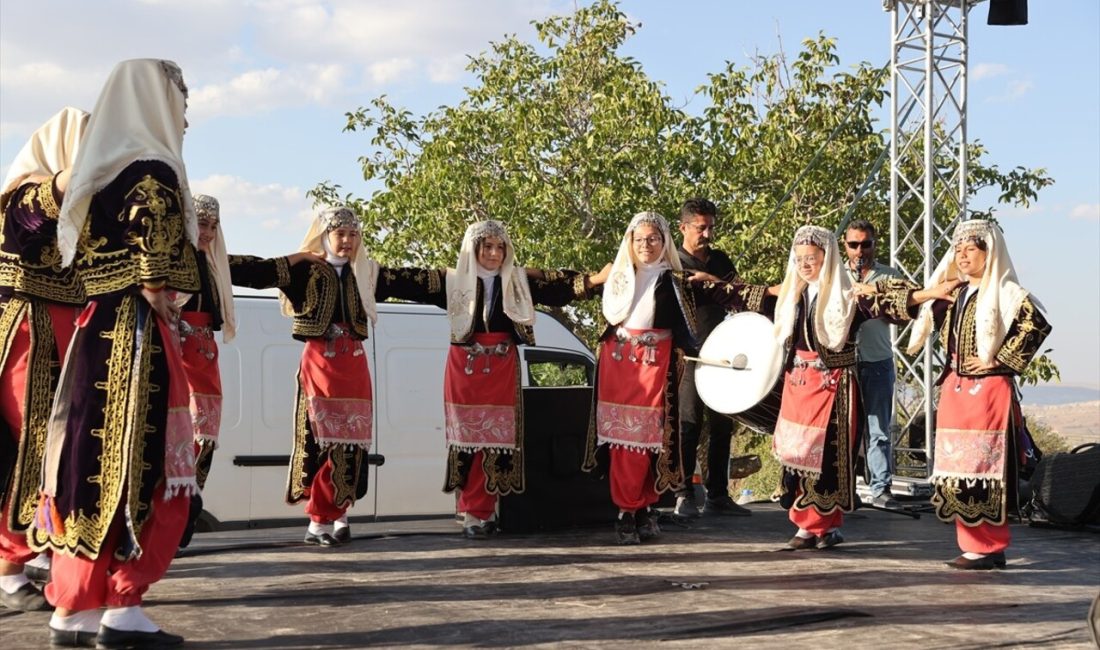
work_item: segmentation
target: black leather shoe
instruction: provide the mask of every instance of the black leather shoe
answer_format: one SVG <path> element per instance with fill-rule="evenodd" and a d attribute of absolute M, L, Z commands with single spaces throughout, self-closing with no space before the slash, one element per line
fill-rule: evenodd
<path fill-rule="evenodd" d="M 963 554 L 945 563 L 946 565 L 957 570 L 991 570 L 997 567 L 995 555 L 989 555 L 976 559 L 972 559 L 966 558 Z"/>
<path fill-rule="evenodd" d="M 621 514 L 617 521 L 615 526 L 617 541 L 618 545 L 635 545 L 640 544 L 640 537 L 636 525 L 633 513 L 627 512 Z"/>
<path fill-rule="evenodd" d="M 480 524 L 476 524 L 464 527 L 463 532 L 464 536 L 469 539 L 487 539 L 492 536 L 497 532 L 497 526 L 496 521 L 484 521 Z"/>
<path fill-rule="evenodd" d="M 801 537 L 795 535 L 787 543 L 788 548 L 792 550 L 805 550 L 816 549 L 818 540 L 817 536 Z"/>
<path fill-rule="evenodd" d="M 996 568 L 1005 568 L 1007 563 L 1006 562 L 1006 558 L 1004 552 L 1000 551 L 989 555 L 989 557 L 993 559 L 994 564 Z"/>
<path fill-rule="evenodd" d="M 645 541 L 656 538 L 660 534 L 660 530 L 657 519 L 657 513 L 647 509 L 638 510 L 635 514 L 635 525 L 639 541 Z"/>
<path fill-rule="evenodd" d="M 0 588 L 0 602 L 5 608 L 20 611 L 37 611 L 45 609 L 51 609 L 47 603 L 43 594 L 34 584 L 27 582 L 22 585 L 14 593 L 8 593 Z"/>
<path fill-rule="evenodd" d="M 831 548 L 843 542 L 844 538 L 839 530 L 835 530 L 829 532 L 824 535 L 817 538 L 816 548 L 820 550 Z"/>
<path fill-rule="evenodd" d="M 96 640 L 96 649 L 101 650 L 133 650 L 174 647 L 182 645 L 185 640 L 182 636 L 171 634 L 161 630 L 154 632 L 148 632 L 116 630 L 101 624 Z"/>
<path fill-rule="evenodd" d="M 319 534 L 314 534 L 307 531 L 303 541 L 307 544 L 323 546 L 328 547 L 337 545 L 338 543 L 334 537 L 327 532 L 323 532 Z"/>
<path fill-rule="evenodd" d="M 50 627 L 49 630 L 50 647 L 88 647 L 93 648 L 96 646 L 97 634 L 94 632 L 87 632 L 60 630 Z"/>
<path fill-rule="evenodd" d="M 344 526 L 335 528 L 332 538 L 339 544 L 345 544 L 349 542 L 351 538 L 350 527 L 348 526 Z"/>
<path fill-rule="evenodd" d="M 733 516 L 752 516 L 752 511 L 738 504 L 728 497 L 713 499 L 707 498 L 704 503 L 703 511 L 702 512 L 704 516 L 716 515 Z"/>

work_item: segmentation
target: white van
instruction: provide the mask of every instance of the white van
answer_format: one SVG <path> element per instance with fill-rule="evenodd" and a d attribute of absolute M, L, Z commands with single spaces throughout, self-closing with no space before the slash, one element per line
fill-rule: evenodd
<path fill-rule="evenodd" d="M 291 320 L 281 315 L 276 297 L 245 296 L 234 299 L 239 329 L 230 344 L 220 344 L 220 364 L 224 398 L 219 444 L 203 495 L 204 512 L 197 530 L 267 526 L 304 520 L 303 505 L 288 506 L 284 501 L 288 456 L 291 446 L 296 374 L 303 345 L 291 337 Z M 455 496 L 442 492 L 446 455 L 443 408 L 443 370 L 449 344 L 449 327 L 444 310 L 432 306 L 383 302 L 378 305 L 378 323 L 366 341 L 374 398 L 374 438 L 371 453 L 385 459 L 381 466 L 372 466 L 368 493 L 348 512 L 351 518 L 389 518 L 452 515 L 455 510 Z M 535 329 L 538 346 L 519 347 L 524 401 L 538 411 L 525 413 L 528 423 L 567 423 L 568 430 L 551 426 L 551 435 L 571 448 L 584 436 L 595 361 L 592 352 L 553 316 L 539 312 Z"/>

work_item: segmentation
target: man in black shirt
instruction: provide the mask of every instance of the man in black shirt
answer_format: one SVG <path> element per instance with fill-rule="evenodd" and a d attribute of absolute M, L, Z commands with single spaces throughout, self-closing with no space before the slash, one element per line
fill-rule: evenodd
<path fill-rule="evenodd" d="M 697 462 L 697 448 L 704 419 L 709 420 L 710 432 L 707 454 L 708 471 L 705 480 L 706 495 L 703 514 L 746 516 L 752 512 L 735 503 L 729 496 L 727 470 L 732 432 L 732 419 L 707 408 L 699 397 L 695 387 L 694 362 L 688 362 L 679 391 L 679 411 L 685 482 L 677 491 L 676 515 L 696 517 L 700 514 L 695 500 L 692 480 Z M 728 282 L 736 277 L 735 265 L 724 252 L 710 248 L 717 215 L 716 204 L 702 198 L 693 198 L 684 203 L 680 212 L 680 229 L 684 241 L 678 252 L 684 271 L 703 271 Z M 715 305 L 698 305 L 696 311 L 698 343 L 702 343 L 715 327 L 725 318 L 726 312 L 723 307 Z"/>

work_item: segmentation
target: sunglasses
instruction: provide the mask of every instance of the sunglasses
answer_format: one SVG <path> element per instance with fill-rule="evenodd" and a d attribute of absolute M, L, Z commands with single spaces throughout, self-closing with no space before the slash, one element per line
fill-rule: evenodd
<path fill-rule="evenodd" d="M 858 248 L 867 249 L 873 247 L 874 243 L 872 240 L 866 240 L 862 241 L 846 241 L 847 247 L 854 250 Z"/>

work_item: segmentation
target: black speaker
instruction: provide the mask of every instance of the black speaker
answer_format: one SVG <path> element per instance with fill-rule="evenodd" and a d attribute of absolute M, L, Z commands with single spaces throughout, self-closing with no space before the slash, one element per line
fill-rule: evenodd
<path fill-rule="evenodd" d="M 583 472 L 582 467 L 592 401 L 592 387 L 579 387 L 527 388 L 523 390 L 524 428 L 524 445 L 526 486 L 524 493 L 504 496 L 500 502 L 500 526 L 506 532 L 534 532 L 590 525 L 612 525 L 618 510 L 611 501 L 608 478 Z"/>
<path fill-rule="evenodd" d="M 1032 522 L 1060 526 L 1077 526 L 1100 524 L 1100 443 L 1090 443 L 1078 447 L 1068 453 L 1056 453 L 1045 455 L 1039 462 L 1029 482 L 1031 497 L 1024 508 Z"/>
<path fill-rule="evenodd" d="M 991 25 L 1014 26 L 1028 24 L 1028 5 L 1027 0 L 990 0 L 987 24 Z"/>

